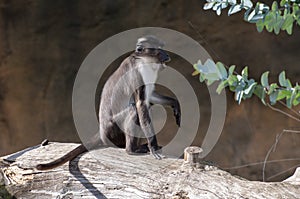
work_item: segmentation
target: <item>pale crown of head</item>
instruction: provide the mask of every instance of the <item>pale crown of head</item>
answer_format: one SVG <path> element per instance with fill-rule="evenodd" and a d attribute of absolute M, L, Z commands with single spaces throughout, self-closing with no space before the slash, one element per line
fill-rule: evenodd
<path fill-rule="evenodd" d="M 166 42 L 164 42 L 153 35 L 148 35 L 144 36 L 138 39 L 137 42 L 136 47 L 151 48 L 160 49 L 164 47 L 165 43 Z"/>

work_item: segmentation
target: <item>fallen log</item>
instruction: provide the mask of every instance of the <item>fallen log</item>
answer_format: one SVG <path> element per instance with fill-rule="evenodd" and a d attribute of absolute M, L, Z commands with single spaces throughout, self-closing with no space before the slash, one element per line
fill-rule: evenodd
<path fill-rule="evenodd" d="M 38 163 L 48 162 L 78 146 L 77 144 L 57 143 L 49 143 L 48 145 L 31 147 L 17 153 L 6 156 L 0 158 L 0 198 L 52 198 L 154 198 L 190 199 L 195 198 L 267 198 L 300 198 L 300 184 L 290 182 L 292 181 L 267 183 L 255 181 L 249 181 L 240 177 L 233 176 L 227 172 L 221 170 L 216 167 L 181 159 L 166 158 L 162 160 L 155 160 L 152 156 L 148 155 L 139 156 L 127 155 L 123 149 L 109 148 L 95 150 L 84 154 L 70 162 L 63 165 L 52 170 L 42 171 L 36 170 L 35 167 Z M 192 155 L 186 154 L 187 159 L 191 159 Z"/>

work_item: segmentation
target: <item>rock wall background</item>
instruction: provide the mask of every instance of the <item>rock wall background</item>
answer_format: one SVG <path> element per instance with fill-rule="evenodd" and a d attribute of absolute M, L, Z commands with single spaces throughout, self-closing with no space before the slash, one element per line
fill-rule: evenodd
<path fill-rule="evenodd" d="M 32 0 L 16 1 L 2 0 L 0 4 L 0 156 L 40 143 L 45 137 L 52 141 L 73 142 L 80 142 L 73 123 L 71 108 L 71 99 L 73 83 L 78 69 L 85 56 L 100 42 L 113 35 L 132 28 L 151 26 L 170 28 L 181 32 L 199 41 L 216 61 L 220 60 L 228 65 L 235 64 L 241 68 L 246 65 L 250 66 L 250 75 L 258 79 L 261 73 L 267 70 L 271 70 L 271 78 L 275 79 L 279 72 L 286 69 L 287 74 L 295 83 L 299 78 L 300 28 L 295 26 L 293 35 L 289 36 L 283 32 L 278 36 L 266 32 L 258 33 L 255 26 L 242 21 L 242 14 L 229 17 L 224 12 L 220 18 L 210 11 L 202 11 L 204 1 L 187 1 L 180 0 L 172 1 L 163 0 L 157 1 L 143 1 L 75 0 L 71 1 L 63 0 L 46 0 L 36 1 Z M 245 164 L 263 161 L 267 152 L 275 140 L 277 134 L 281 133 L 283 129 L 290 129 L 299 130 L 299 124 L 291 119 L 264 106 L 256 99 L 246 101 L 239 106 L 233 101 L 232 93 L 227 93 L 228 106 L 226 122 L 222 135 L 215 148 L 206 159 L 214 162 L 224 169 Z M 206 86 L 199 83 L 197 78 L 192 77 L 193 68 L 178 56 L 172 54 L 172 61 L 170 65 L 183 73 L 188 79 L 198 93 L 201 113 L 201 123 L 198 135 L 193 144 L 200 145 L 209 123 L 210 114 L 209 99 Z M 276 160 L 292 158 L 299 158 L 300 150 L 300 135 L 287 133 L 282 136 L 275 152 L 271 154 L 270 159 Z M 282 174 L 272 177 L 269 181 L 280 180 L 293 173 L 295 165 L 299 164 L 300 160 L 276 162 L 267 165 L 267 177 L 286 171 Z M 254 180 L 261 180 L 262 164 L 237 169 L 228 169 L 233 173 Z M 159 134 L 161 143 L 165 144 L 170 140 L 176 127 L 173 122 L 169 122 L 163 132 Z M 190 26 L 190 21 L 197 31 Z M 99 85 L 100 90 L 104 80 Z"/>

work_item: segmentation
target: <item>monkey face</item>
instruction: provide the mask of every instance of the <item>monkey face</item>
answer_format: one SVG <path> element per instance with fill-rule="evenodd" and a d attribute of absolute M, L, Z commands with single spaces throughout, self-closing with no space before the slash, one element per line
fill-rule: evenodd
<path fill-rule="evenodd" d="M 136 53 L 141 56 L 146 56 L 151 57 L 157 59 L 159 63 L 165 63 L 170 61 L 170 58 L 167 52 L 162 49 L 165 44 L 163 41 L 152 35 L 147 35 L 143 37 L 138 39 L 136 46 Z"/>

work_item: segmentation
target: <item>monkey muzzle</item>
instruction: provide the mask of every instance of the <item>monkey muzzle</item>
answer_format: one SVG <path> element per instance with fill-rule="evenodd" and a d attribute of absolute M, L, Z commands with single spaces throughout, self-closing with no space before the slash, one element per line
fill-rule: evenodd
<path fill-rule="evenodd" d="M 165 63 L 171 61 L 170 57 L 167 52 L 161 49 L 158 49 L 159 53 L 158 51 L 158 57 L 161 63 Z"/>

